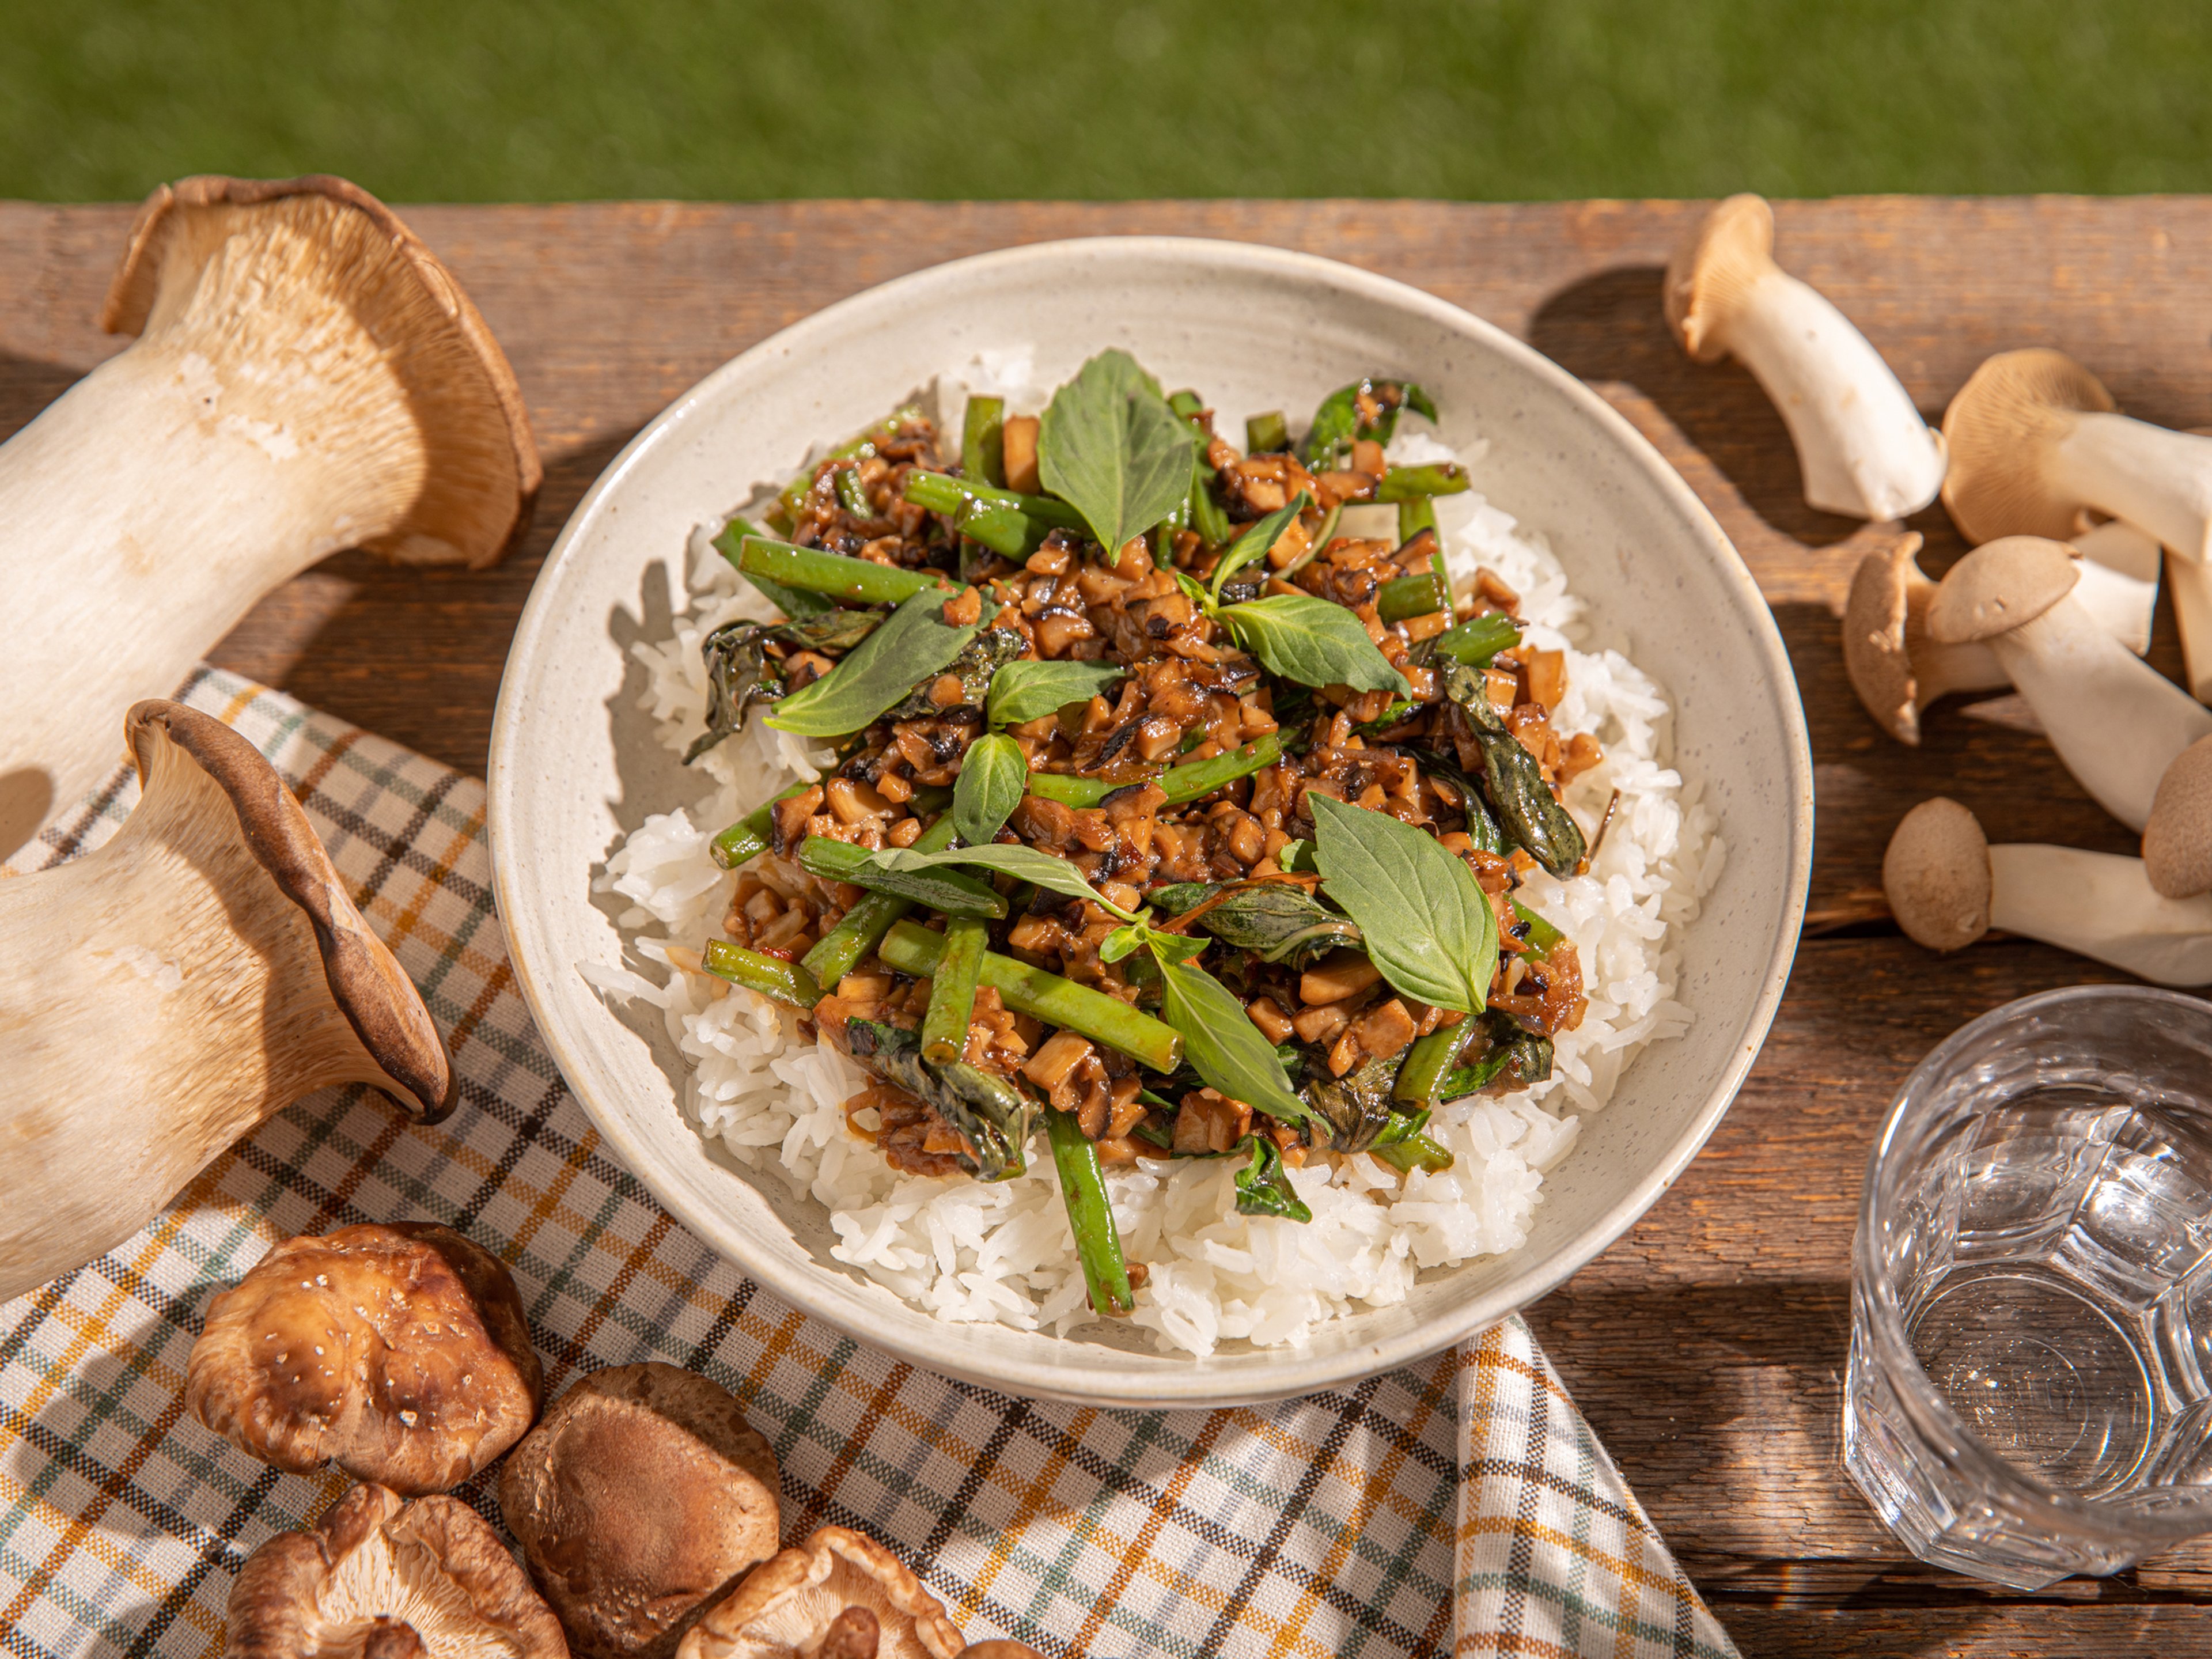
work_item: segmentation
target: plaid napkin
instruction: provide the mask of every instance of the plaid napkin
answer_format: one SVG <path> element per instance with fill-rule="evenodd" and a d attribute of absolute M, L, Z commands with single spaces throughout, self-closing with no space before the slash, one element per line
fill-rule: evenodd
<path fill-rule="evenodd" d="M 1379 1659 L 1443 1653 L 1733 1659 L 1733 1650 L 1517 1318 L 1460 1352 L 1332 1392 L 1263 1407 L 1167 1413 L 1103 1411 L 1020 1400 L 892 1362 L 758 1289 L 687 1233 L 609 1156 L 536 1038 L 512 979 L 489 892 L 483 785 L 237 677 L 203 670 L 180 696 L 249 736 L 288 777 L 363 909 L 414 978 L 453 1047 L 463 1104 L 444 1125 L 412 1128 L 360 1088 L 302 1100 L 215 1160 L 146 1230 L 107 1255 L 0 1310 L 0 1649 L 11 1656 L 218 1652 L 230 1583 L 247 1553 L 273 1534 L 311 1522 L 349 1483 L 342 1474 L 285 1475 L 234 1450 L 181 1412 L 185 1358 L 209 1299 L 282 1237 L 369 1220 L 429 1218 L 464 1231 L 509 1263 L 546 1362 L 549 1398 L 583 1371 L 651 1358 L 701 1370 L 735 1393 L 781 1459 L 786 1538 L 830 1522 L 867 1530 L 900 1552 L 971 1637 L 1018 1637 L 1050 1656 Z M 12 863 L 15 873 L 66 860 L 112 835 L 137 796 L 128 769 Z M 487 1474 L 460 1493 L 497 1526 L 495 1480 Z"/>

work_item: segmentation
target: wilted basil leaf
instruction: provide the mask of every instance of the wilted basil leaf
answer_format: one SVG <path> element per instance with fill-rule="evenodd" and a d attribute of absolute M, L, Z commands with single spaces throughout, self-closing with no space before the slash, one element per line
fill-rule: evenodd
<path fill-rule="evenodd" d="M 755 704 L 773 704 L 788 695 L 783 679 L 769 672 L 766 647 L 772 641 L 836 657 L 854 648 L 883 622 L 884 612 L 834 608 L 787 623 L 731 622 L 712 631 L 701 645 L 709 686 L 705 733 L 688 748 L 684 759 L 687 765 L 744 726 L 746 712 Z"/>
<path fill-rule="evenodd" d="M 1269 1137 L 1254 1134 L 1243 1137 L 1235 1149 L 1236 1153 L 1249 1155 L 1248 1166 L 1234 1174 L 1237 1211 L 1245 1215 L 1273 1216 L 1303 1224 L 1311 1222 L 1313 1213 L 1290 1183 L 1278 1145 Z"/>
<path fill-rule="evenodd" d="M 1316 1116 L 1328 1127 L 1330 1149 L 1346 1152 L 1362 1152 L 1373 1144 L 1393 1115 L 1391 1095 L 1400 1063 L 1397 1059 L 1369 1057 L 1341 1079 L 1319 1075 L 1308 1083 L 1304 1092 Z"/>
<path fill-rule="evenodd" d="M 933 1066 L 921 1056 L 919 1036 L 899 1027 L 854 1018 L 844 1023 L 846 1042 L 852 1057 L 884 1079 L 933 1106 L 961 1136 L 966 1146 L 960 1161 L 985 1182 L 1007 1179 L 1023 1173 L 1035 1102 L 1014 1082 L 964 1062 Z"/>
<path fill-rule="evenodd" d="M 1347 917 L 1325 907 L 1297 884 L 1270 881 L 1237 885 L 1199 916 L 1194 924 L 1231 946 L 1255 952 L 1265 961 L 1301 969 L 1339 946 L 1359 947 L 1363 939 L 1358 927 Z M 1149 897 L 1170 917 L 1186 913 L 1224 893 L 1221 886 L 1202 884 L 1185 884 L 1155 890 Z"/>
<path fill-rule="evenodd" d="M 1583 833 L 1543 780 L 1540 763 L 1511 732 L 1488 697 L 1481 676 L 1450 658 L 1438 658 L 1432 665 L 1448 696 L 1462 709 L 1484 755 L 1486 793 L 1507 837 L 1525 850 L 1553 877 L 1571 876 L 1585 854 Z"/>
<path fill-rule="evenodd" d="M 911 720 L 945 713 L 951 707 L 981 707 L 995 675 L 1025 648 L 1025 641 L 1017 629 L 988 628 L 971 640 L 946 667 L 925 679 L 888 713 L 892 720 Z M 959 679 L 961 693 L 959 704 L 947 706 L 936 702 L 936 684 L 946 672 Z"/>

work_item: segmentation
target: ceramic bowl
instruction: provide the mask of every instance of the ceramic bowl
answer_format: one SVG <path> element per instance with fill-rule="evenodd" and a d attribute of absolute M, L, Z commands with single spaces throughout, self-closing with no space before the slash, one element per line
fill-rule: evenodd
<path fill-rule="evenodd" d="M 1812 833 L 1811 769 L 1802 711 L 1781 638 L 1753 581 L 1713 520 L 1651 447 L 1597 397 L 1550 361 L 1487 324 L 1418 289 L 1317 258 L 1254 246 L 1171 239 L 1098 239 L 1011 249 L 924 270 L 830 307 L 728 362 L 672 404 L 606 469 L 554 545 L 517 631 L 502 683 L 489 762 L 490 828 L 497 898 L 519 982 L 554 1058 L 611 1151 L 697 1236 L 793 1304 L 912 1363 L 1019 1393 L 1115 1406 L 1206 1407 L 1333 1387 L 1439 1350 L 1544 1295 L 1622 1234 L 1682 1171 L 1724 1113 L 1762 1042 L 1783 990 L 1804 906 Z M 1487 439 L 1475 488 L 1552 541 L 1604 641 L 1626 650 L 1674 696 L 1676 763 L 1704 785 L 1729 848 L 1724 873 L 1684 940 L 1680 995 L 1696 1014 L 1687 1035 L 1644 1050 L 1546 1182 L 1529 1242 L 1519 1251 L 1425 1274 L 1407 1302 L 1328 1324 L 1304 1349 L 1225 1348 L 1202 1361 L 1156 1352 L 1141 1330 L 1093 1328 L 1070 1339 L 935 1320 L 834 1261 L 826 1212 L 708 1148 L 678 1106 L 682 1064 L 652 1012 L 602 1000 L 578 966 L 624 959 L 611 914 L 589 884 L 626 830 L 701 793 L 653 739 L 628 642 L 665 634 L 690 533 L 799 468 L 817 441 L 855 430 L 985 349 L 1033 343 L 1039 384 L 1055 385 L 1104 346 L 1124 346 L 1172 385 L 1197 385 L 1228 414 L 1311 407 L 1330 390 L 1369 372 L 1417 377 L 1436 398 L 1447 442 Z"/>

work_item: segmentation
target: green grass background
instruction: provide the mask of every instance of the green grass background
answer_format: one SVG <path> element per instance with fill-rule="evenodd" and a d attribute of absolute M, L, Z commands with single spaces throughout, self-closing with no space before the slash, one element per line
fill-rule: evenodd
<path fill-rule="evenodd" d="M 337 171 L 395 200 L 622 197 L 1397 195 L 1499 199 L 1654 194 L 2203 190 L 2212 186 L 2212 0 L 1407 0 L 1394 4 L 1116 3 L 829 0 L 0 0 L 0 194 L 50 200 L 136 198 L 155 181 L 201 170 L 254 175 Z"/>

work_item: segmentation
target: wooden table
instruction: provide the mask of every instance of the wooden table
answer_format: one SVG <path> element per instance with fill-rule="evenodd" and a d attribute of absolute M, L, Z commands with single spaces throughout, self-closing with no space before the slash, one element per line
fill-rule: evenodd
<path fill-rule="evenodd" d="M 1904 1073 L 1943 1034 L 2013 996 L 2110 975 L 2045 946 L 1994 941 L 1942 963 L 1901 939 L 1879 908 L 1879 859 L 1891 827 L 1912 803 L 1942 791 L 1966 800 L 1996 836 L 2132 852 L 2132 842 L 2060 769 L 2014 697 L 1943 709 L 1917 754 L 1892 744 L 1860 710 L 1841 671 L 1835 617 L 1868 530 L 1806 507 L 1784 426 L 1747 374 L 1690 365 L 1663 329 L 1659 267 L 1696 206 L 1669 203 L 1503 206 L 1353 203 L 608 204 L 405 210 L 476 298 L 518 370 L 548 469 L 535 529 L 521 552 L 491 572 L 400 571 L 356 553 L 331 558 L 265 600 L 213 659 L 461 768 L 481 771 L 507 638 L 547 546 L 584 489 L 643 422 L 717 363 L 828 302 L 900 273 L 987 248 L 1058 237 L 1146 231 L 1265 241 L 1329 255 L 1418 284 L 1522 336 L 1599 388 L 1687 477 L 1741 550 L 1773 607 L 1795 662 L 1812 734 L 1820 805 L 1812 918 L 1783 1011 L 1744 1094 L 1694 1167 L 1627 1237 L 1529 1316 L 1583 1410 L 1747 1655 L 2212 1655 L 2212 1548 L 2181 1550 L 2109 1581 L 2072 1581 L 2032 1597 L 1988 1591 L 1906 1559 L 1845 1480 L 1837 1444 L 1853 1216 L 1870 1134 Z M 2039 343 L 2063 346 L 2095 370 L 2128 411 L 2174 427 L 2212 422 L 2212 198 L 1856 199 L 1778 209 L 1781 258 L 1859 322 L 1932 415 L 1988 353 Z M 114 346 L 91 326 L 130 210 L 0 204 L 0 436 L 15 429 Z M 1938 570 L 1961 546 L 1939 508 L 1916 518 Z M 2154 661 L 2179 667 L 2165 608 Z"/>

